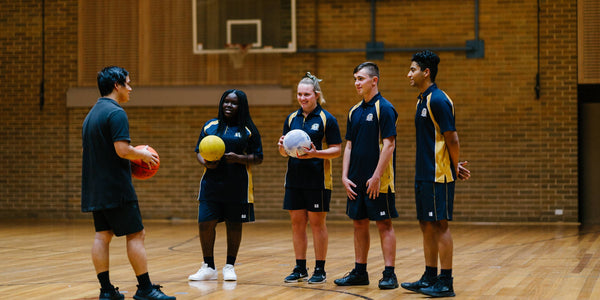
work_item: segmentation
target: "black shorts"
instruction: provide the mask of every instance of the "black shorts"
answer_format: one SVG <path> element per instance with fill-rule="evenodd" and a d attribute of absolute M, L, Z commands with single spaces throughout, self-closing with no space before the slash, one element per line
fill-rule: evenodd
<path fill-rule="evenodd" d="M 286 188 L 284 198 L 283 209 L 288 210 L 296 210 L 305 209 L 312 212 L 329 212 L 331 195 L 331 190 L 327 189 L 308 189 Z"/>
<path fill-rule="evenodd" d="M 416 203 L 417 219 L 423 221 L 429 221 L 452 220 L 453 212 L 453 204 L 454 198 L 455 182 L 439 183 L 420 181 L 415 181 L 415 199 Z"/>
<path fill-rule="evenodd" d="M 143 230 L 144 228 L 140 211 L 137 202 L 125 203 L 126 206 L 92 212 L 96 232 L 111 230 L 117 236 L 122 236 L 136 233 Z"/>
<path fill-rule="evenodd" d="M 198 216 L 198 223 L 216 220 L 219 222 L 227 221 L 231 222 L 242 223 L 251 222 L 255 220 L 253 205 L 252 203 L 219 202 L 215 201 L 199 201 Z"/>
<path fill-rule="evenodd" d="M 354 201 L 347 198 L 347 206 L 346 213 L 351 219 L 356 220 L 368 219 L 374 221 L 389 219 L 399 217 L 395 205 L 395 194 L 390 192 L 388 193 L 380 193 L 377 199 L 370 199 L 366 191 L 364 192 L 359 192 Z"/>

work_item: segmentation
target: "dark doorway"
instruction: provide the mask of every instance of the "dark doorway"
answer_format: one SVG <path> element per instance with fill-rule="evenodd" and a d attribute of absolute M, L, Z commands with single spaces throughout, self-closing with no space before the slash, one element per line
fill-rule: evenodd
<path fill-rule="evenodd" d="M 579 173 L 579 221 L 583 224 L 595 225 L 600 224 L 600 84 L 595 84 L 591 85 L 578 85 L 578 92 L 579 114 Z"/>

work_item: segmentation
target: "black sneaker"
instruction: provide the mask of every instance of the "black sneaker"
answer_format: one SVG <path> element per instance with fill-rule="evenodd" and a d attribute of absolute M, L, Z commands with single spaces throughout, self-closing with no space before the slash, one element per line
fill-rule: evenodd
<path fill-rule="evenodd" d="M 284 282 L 289 283 L 294 283 L 299 282 L 306 281 L 308 276 L 308 272 L 306 268 L 302 268 L 296 265 L 291 274 L 287 276 L 284 280 Z"/>
<path fill-rule="evenodd" d="M 326 282 L 326 273 L 323 269 L 317 268 L 316 268 L 312 276 L 311 277 L 308 281 L 309 284 L 313 284 L 324 283 Z"/>
<path fill-rule="evenodd" d="M 435 284 L 429 287 L 419 289 L 420 293 L 433 297 L 454 297 L 455 295 L 453 288 L 453 277 L 438 276 Z"/>
<path fill-rule="evenodd" d="M 384 270 L 382 279 L 379 280 L 379 285 L 378 285 L 380 289 L 394 289 L 399 287 L 398 283 L 397 278 L 394 272 L 390 271 L 390 272 L 385 271 Z"/>
<path fill-rule="evenodd" d="M 421 278 L 418 281 L 414 282 L 407 282 L 401 283 L 401 287 L 408 290 L 415 292 L 420 292 L 420 289 L 429 287 L 434 285 L 437 280 L 437 277 L 427 278 L 424 273 Z"/>
<path fill-rule="evenodd" d="M 363 273 L 358 273 L 354 268 L 353 270 L 342 278 L 341 278 L 334 280 L 334 283 L 339 286 L 344 286 L 365 285 L 369 285 L 368 271 Z"/>
<path fill-rule="evenodd" d="M 107 291 L 101 289 L 100 291 L 99 300 L 120 300 L 124 299 L 124 294 L 122 294 L 118 291 L 119 287 L 115 287 L 111 290 Z"/>
<path fill-rule="evenodd" d="M 169 296 L 166 295 L 159 289 L 163 287 L 159 285 L 152 285 L 151 289 L 147 291 L 144 291 L 140 290 L 139 285 L 136 293 L 133 297 L 134 299 L 141 300 L 175 300 L 176 298 L 177 297 Z"/>

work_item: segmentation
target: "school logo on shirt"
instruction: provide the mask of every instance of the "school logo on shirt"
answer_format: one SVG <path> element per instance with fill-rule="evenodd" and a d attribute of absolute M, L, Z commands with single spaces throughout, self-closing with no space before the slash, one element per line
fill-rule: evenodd
<path fill-rule="evenodd" d="M 369 113 L 366 118 L 366 121 L 373 121 L 373 114 L 371 113 Z"/>
<path fill-rule="evenodd" d="M 314 208 L 319 208 L 320 205 L 318 204 L 314 204 Z"/>
<path fill-rule="evenodd" d="M 242 219 L 246 219 L 247 217 L 247 215 L 246 214 L 242 214 L 241 217 Z"/>
<path fill-rule="evenodd" d="M 427 109 L 425 108 L 423 108 L 421 113 L 421 117 L 426 117 L 427 115 Z"/>
<path fill-rule="evenodd" d="M 311 130 L 316 131 L 320 130 L 319 129 L 319 125 L 320 124 L 316 123 L 311 126 Z"/>
<path fill-rule="evenodd" d="M 239 132 L 237 132 L 233 135 L 237 138 L 241 138 L 241 133 Z"/>
<path fill-rule="evenodd" d="M 384 211 L 380 211 L 380 216 L 385 216 L 386 214 L 386 212 Z"/>

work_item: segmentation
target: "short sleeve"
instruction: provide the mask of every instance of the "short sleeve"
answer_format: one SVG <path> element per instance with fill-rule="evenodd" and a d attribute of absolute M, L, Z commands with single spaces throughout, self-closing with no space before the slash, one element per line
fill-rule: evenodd
<path fill-rule="evenodd" d="M 326 126 L 325 135 L 326 143 L 329 145 L 336 144 L 340 144 L 342 143 L 341 136 L 338 123 L 336 119 L 333 115 L 328 115 L 327 123 Z"/>
<path fill-rule="evenodd" d="M 262 143 L 260 134 L 258 130 L 254 130 L 256 131 L 252 132 L 248 140 L 248 144 L 247 151 L 248 154 L 253 154 L 258 157 L 262 158 L 263 154 Z"/>
<path fill-rule="evenodd" d="M 455 119 L 453 111 L 453 105 L 449 100 L 441 98 L 436 98 L 431 100 L 430 107 L 432 114 L 440 129 L 441 133 L 448 131 L 456 131 L 455 124 Z"/>
<path fill-rule="evenodd" d="M 195 150 L 193 150 L 197 153 L 199 153 L 199 145 L 201 141 L 207 134 L 205 130 L 207 126 L 210 121 L 203 126 L 196 144 Z"/>
<path fill-rule="evenodd" d="M 116 110 L 110 115 L 108 124 L 109 126 L 111 137 L 113 142 L 122 141 L 126 141 L 130 142 L 129 127 L 128 119 L 127 115 L 124 110 Z"/>
<path fill-rule="evenodd" d="M 396 129 L 397 113 L 394 108 L 390 105 L 382 105 L 380 113 L 380 120 L 379 124 L 381 133 L 381 138 L 388 138 L 392 136 L 396 136 L 397 134 Z"/>

